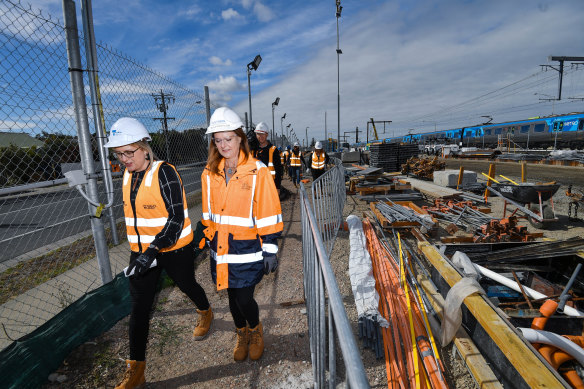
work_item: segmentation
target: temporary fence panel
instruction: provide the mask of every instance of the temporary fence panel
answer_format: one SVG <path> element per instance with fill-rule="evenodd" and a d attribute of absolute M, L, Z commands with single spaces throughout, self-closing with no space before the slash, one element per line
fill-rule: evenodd
<path fill-rule="evenodd" d="M 329 259 L 338 229 L 341 223 L 345 189 L 343 168 L 340 162 L 314 182 L 312 188 L 313 203 L 318 209 L 320 217 L 310 204 L 304 184 L 300 185 L 300 193 L 302 233 L 304 292 L 306 300 L 312 365 L 315 388 L 324 388 L 326 384 L 327 356 L 328 350 L 328 381 L 330 389 L 336 387 L 336 344 L 338 340 L 345 366 L 348 385 L 353 388 L 369 388 L 363 364 L 342 300 Z M 331 230 L 334 226 L 334 231 L 320 232 L 319 225 Z"/>
<path fill-rule="evenodd" d="M 336 158 L 331 158 L 331 163 L 334 167 L 327 171 L 317 179 L 313 181 L 311 190 L 312 204 L 316 217 L 318 229 L 320 232 L 329 256 L 332 251 L 339 228 L 343 222 L 343 210 L 346 199 L 345 180 L 345 170 L 340 159 Z"/>
<path fill-rule="evenodd" d="M 81 148 L 85 147 L 99 177 L 99 155 L 89 89 L 84 39 L 80 32 L 71 32 L 79 37 L 80 69 L 71 69 L 68 60 L 66 32 L 63 21 L 34 9 L 20 1 L 0 0 L 0 136 L 0 243 L 4 249 L 0 253 L 0 349 L 7 347 L 11 342 L 33 331 L 79 298 L 102 284 L 87 202 L 74 188 L 69 188 L 63 173 L 82 168 Z M 99 96 L 106 130 L 120 117 L 135 117 L 145 125 L 152 137 L 151 145 L 158 158 L 174 164 L 181 175 L 190 208 L 190 216 L 194 221 L 200 216 L 200 177 L 207 155 L 207 143 L 204 134 L 207 123 L 207 113 L 204 93 L 191 90 L 104 44 L 96 44 L 99 61 Z M 114 200 L 112 209 L 103 212 L 100 221 L 105 227 L 105 237 L 112 275 L 118 274 L 128 263 L 129 252 L 123 220 L 120 164 L 112 158 Z M 72 72 L 82 73 L 89 136 L 86 144 L 78 134 L 75 109 L 72 100 L 70 76 Z M 98 179 L 96 189 L 100 202 L 107 203 L 104 182 Z"/>

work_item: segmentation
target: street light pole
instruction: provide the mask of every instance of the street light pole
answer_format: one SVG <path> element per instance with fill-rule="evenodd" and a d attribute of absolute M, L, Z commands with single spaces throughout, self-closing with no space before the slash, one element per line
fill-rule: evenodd
<path fill-rule="evenodd" d="M 252 112 L 251 91 L 250 78 L 251 74 L 251 70 L 257 70 L 258 67 L 262 60 L 261 55 L 257 54 L 253 61 L 247 64 L 247 69 L 248 87 L 249 109 L 249 129 L 253 129 Z"/>
<path fill-rule="evenodd" d="M 281 118 L 281 145 L 283 149 L 284 147 L 284 138 L 283 125 L 283 121 L 285 118 L 286 117 L 286 113 L 284 113 L 284 114 Z"/>
<path fill-rule="evenodd" d="M 275 133 L 274 114 L 274 107 L 278 105 L 279 103 L 280 98 L 278 96 L 275 101 L 272 104 L 272 126 L 271 139 L 274 143 L 275 142 L 274 133 Z"/>
<path fill-rule="evenodd" d="M 341 16 L 342 7 L 341 5 L 341 0 L 336 0 L 336 14 L 337 36 L 337 50 L 336 48 L 337 56 L 337 88 L 338 96 L 337 94 L 338 100 L 338 119 L 337 136 L 338 142 L 340 139 L 340 55 L 342 52 L 339 46 L 339 19 Z"/>
<path fill-rule="evenodd" d="M 305 130 L 306 144 L 307 148 L 309 146 L 308 139 L 307 131 L 309 127 L 307 126 Z"/>

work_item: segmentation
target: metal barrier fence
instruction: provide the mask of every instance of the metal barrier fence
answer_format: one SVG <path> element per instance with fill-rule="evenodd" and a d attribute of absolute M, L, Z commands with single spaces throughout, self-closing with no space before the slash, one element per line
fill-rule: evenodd
<path fill-rule="evenodd" d="M 301 207 L 304 286 L 307 309 L 311 356 L 315 388 L 324 388 L 326 383 L 326 358 L 328 349 L 328 376 L 329 388 L 336 388 L 336 341 L 338 340 L 345 366 L 348 386 L 354 388 L 369 388 L 363 364 L 342 300 L 329 259 L 337 232 L 341 222 L 345 195 L 344 170 L 340 162 L 312 183 L 312 200 L 317 213 L 310 204 L 304 184 L 300 184 L 300 201 Z M 325 294 L 328 295 L 328 305 Z M 324 227 L 321 233 L 320 226 Z"/>
<path fill-rule="evenodd" d="M 311 191 L 312 201 L 312 206 L 314 210 L 318 227 L 329 256 L 332 251 L 339 228 L 343 222 L 343 208 L 346 200 L 345 179 L 345 170 L 340 159 L 336 158 L 331 158 L 333 167 L 313 182 Z"/>
<path fill-rule="evenodd" d="M 0 246 L 0 349 L 38 327 L 87 292 L 102 284 L 101 269 L 97 267 L 94 223 L 98 223 L 103 233 L 105 253 L 109 255 L 111 273 L 116 274 L 127 265 L 129 249 L 125 241 L 125 230 L 122 220 L 121 179 L 114 178 L 110 188 L 106 188 L 109 163 L 99 152 L 100 139 L 96 116 L 102 116 L 105 130 L 119 118 L 127 115 L 138 118 L 151 133 L 153 150 L 158 157 L 177 165 L 189 198 L 200 188 L 200 177 L 207 155 L 207 142 L 204 135 L 208 114 L 204 93 L 193 91 L 104 44 L 95 44 L 95 50 L 99 59 L 99 69 L 86 59 L 86 39 L 67 22 L 71 40 L 62 21 L 33 9 L 17 0 L 0 0 Z M 76 190 L 66 186 L 63 173 L 81 168 L 87 169 L 87 162 L 96 169 L 85 173 L 97 173 L 106 180 L 95 180 L 95 191 L 101 203 L 108 203 L 106 192 L 113 192 L 113 207 L 105 211 L 100 219 L 90 218 L 87 203 Z M 76 41 L 80 47 L 79 66 L 73 66 L 67 50 Z M 82 97 L 72 105 L 72 82 L 77 75 Z M 79 131 L 79 114 L 86 116 L 86 138 Z M 97 78 L 99 73 L 96 96 L 83 93 Z M 111 166 L 114 177 L 120 176 L 114 159 Z M 97 108 L 94 99 L 97 95 L 101 102 Z M 197 212 L 192 210 L 191 217 L 198 218 Z M 85 112 L 77 110 L 82 104 Z"/>

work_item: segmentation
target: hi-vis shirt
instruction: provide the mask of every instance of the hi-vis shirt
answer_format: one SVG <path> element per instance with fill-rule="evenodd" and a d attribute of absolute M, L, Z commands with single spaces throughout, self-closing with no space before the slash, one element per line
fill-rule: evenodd
<path fill-rule="evenodd" d="M 274 153 L 276 149 L 276 147 L 272 145 L 267 151 L 268 153 L 268 161 L 267 166 L 273 178 L 275 179 L 276 173 L 274 165 Z M 258 155 L 260 151 L 261 150 L 257 150 L 255 151 L 254 152 L 254 158 L 259 159 Z"/>
<path fill-rule="evenodd" d="M 284 165 L 286 164 L 286 162 L 289 152 L 287 151 L 285 151 L 279 155 L 281 155 L 281 164 Z"/>
<path fill-rule="evenodd" d="M 168 165 L 164 168 L 172 167 L 179 181 L 180 177 L 173 166 L 162 161 L 154 161 L 141 180 L 139 185 L 134 203 L 134 210 L 131 203 L 132 181 L 133 174 L 139 173 L 131 173 L 126 170 L 123 177 L 123 202 L 128 241 L 133 252 L 144 252 L 152 242 L 156 239 L 157 235 L 163 233 L 169 222 L 169 213 L 165 202 L 162 196 L 159 177 L 163 164 Z M 167 247 L 161 247 L 160 252 L 164 252 L 176 250 L 191 243 L 193 236 L 184 189 L 181 180 L 180 187 L 182 194 L 182 206 L 184 214 L 184 221 L 176 232 L 177 236 L 172 236 L 172 244 Z"/>
<path fill-rule="evenodd" d="M 220 174 L 213 174 L 206 167 L 201 176 L 202 190 L 202 223 L 206 226 L 205 235 L 209 242 L 211 254 L 211 272 L 218 289 L 248 287 L 256 284 L 263 278 L 263 252 L 276 254 L 278 250 L 276 239 L 280 236 L 283 229 L 280 201 L 274 182 L 266 165 L 251 156 L 244 162 L 244 155 L 241 151 L 236 172 L 226 184 L 224 173 L 225 160 L 223 159 L 218 166 Z"/>

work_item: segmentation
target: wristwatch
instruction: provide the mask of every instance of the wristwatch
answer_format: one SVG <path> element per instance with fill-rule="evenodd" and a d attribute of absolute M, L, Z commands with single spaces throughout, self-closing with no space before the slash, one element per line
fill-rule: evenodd
<path fill-rule="evenodd" d="M 150 248 L 155 249 L 157 251 L 161 250 L 156 246 L 154 244 L 150 244 L 149 247 Z"/>

